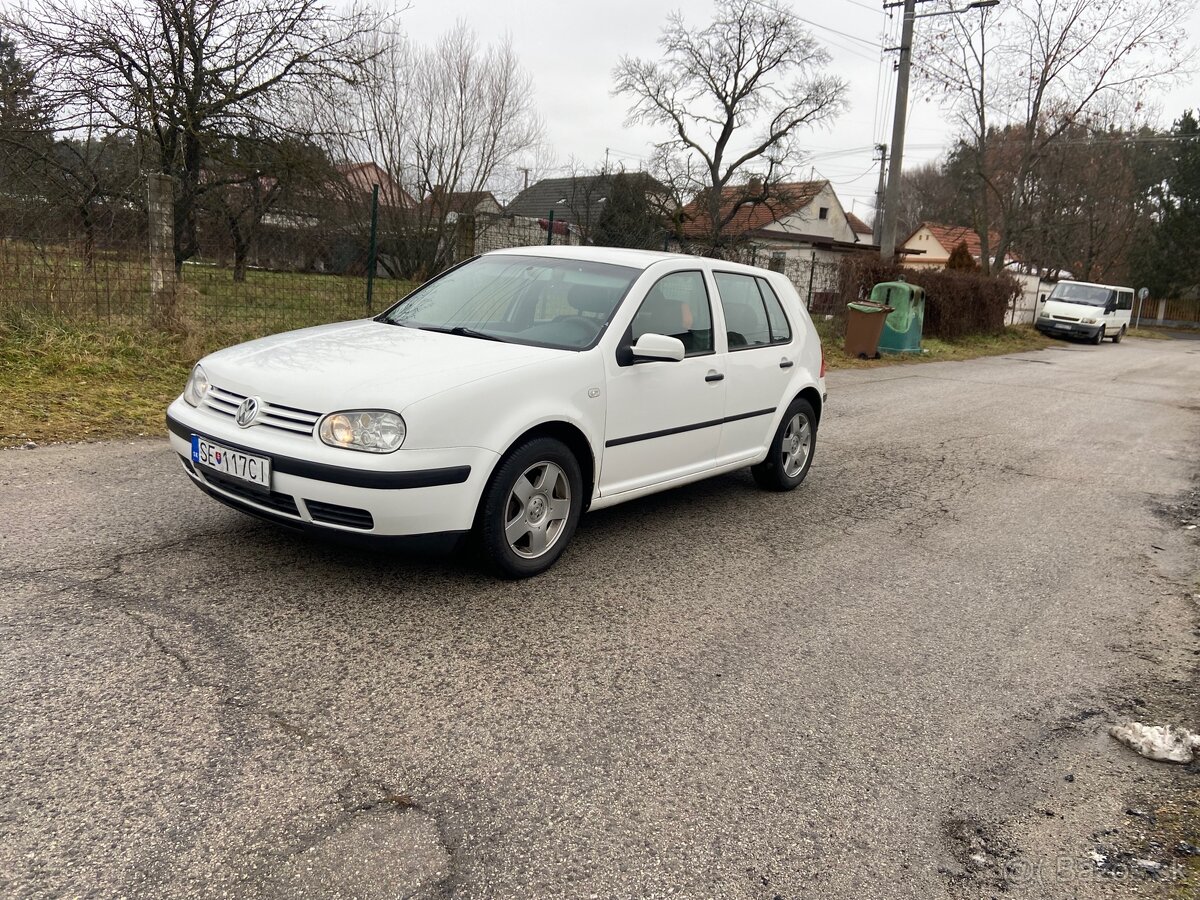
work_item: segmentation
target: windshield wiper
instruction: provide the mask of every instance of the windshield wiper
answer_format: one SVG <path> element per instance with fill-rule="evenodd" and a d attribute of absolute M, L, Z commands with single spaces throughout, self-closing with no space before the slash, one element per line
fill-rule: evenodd
<path fill-rule="evenodd" d="M 481 339 L 508 343 L 507 339 L 488 333 L 483 332 L 466 326 L 461 326 L 447 327 L 428 325 L 417 325 L 409 327 L 419 328 L 418 329 Z"/>

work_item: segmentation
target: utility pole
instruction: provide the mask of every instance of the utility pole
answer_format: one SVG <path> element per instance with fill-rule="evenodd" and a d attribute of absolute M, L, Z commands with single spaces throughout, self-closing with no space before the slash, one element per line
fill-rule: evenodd
<path fill-rule="evenodd" d="M 915 11 L 917 2 L 927 2 L 927 0 L 898 0 L 883 5 L 885 9 L 903 6 L 901 42 L 899 48 L 888 48 L 900 51 L 891 148 L 891 156 L 883 210 L 883 224 L 880 239 L 880 254 L 883 261 L 893 261 L 896 249 L 897 209 L 902 169 L 903 150 L 907 111 L 912 49 L 915 19 L 947 15 L 957 15 L 971 9 L 984 9 L 999 5 L 1000 0 L 975 0 L 962 8 L 954 8 L 918 15 Z"/>
<path fill-rule="evenodd" d="M 895 107 L 891 145 L 891 156 L 883 208 L 882 225 L 880 233 L 880 255 L 884 261 L 891 262 L 895 256 L 898 198 L 900 185 L 907 111 L 916 0 L 903 0 L 903 16 Z"/>
<path fill-rule="evenodd" d="M 879 162 L 880 166 L 878 183 L 875 198 L 875 214 L 873 218 L 873 233 L 872 240 L 875 245 L 880 245 L 882 230 L 882 218 L 884 206 L 885 183 L 887 168 L 887 144 L 876 144 L 876 149 L 879 153 Z"/>

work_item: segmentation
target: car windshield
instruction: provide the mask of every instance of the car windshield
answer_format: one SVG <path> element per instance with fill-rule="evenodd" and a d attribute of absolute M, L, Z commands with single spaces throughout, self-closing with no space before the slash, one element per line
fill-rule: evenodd
<path fill-rule="evenodd" d="M 1115 294 L 1111 289 L 1098 286 L 1064 282 L 1057 284 L 1051 294 L 1049 299 L 1079 304 L 1101 307 L 1105 306 Z"/>
<path fill-rule="evenodd" d="M 622 298 L 642 270 L 629 267 L 570 259 L 501 254 L 480 257 L 456 268 L 416 290 L 378 318 L 388 323 L 481 338 L 579 351 L 592 346 L 601 335 Z"/>

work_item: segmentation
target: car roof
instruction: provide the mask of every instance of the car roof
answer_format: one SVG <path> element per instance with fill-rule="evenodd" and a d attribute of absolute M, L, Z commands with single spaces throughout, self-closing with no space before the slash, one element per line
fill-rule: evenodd
<path fill-rule="evenodd" d="M 738 263 L 686 254 L 621 248 L 569 245 L 535 245 L 492 251 L 484 255 L 516 255 L 579 260 L 617 265 L 640 269 L 645 269 L 659 262 L 678 261 L 704 262 L 723 269 L 764 275 L 767 270 Z"/>
<path fill-rule="evenodd" d="M 1134 288 L 1127 286 L 1123 286 L 1077 280 L 1073 279 L 1060 279 L 1056 284 L 1077 284 L 1086 286 L 1097 287 L 1113 290 L 1131 291 Z"/>

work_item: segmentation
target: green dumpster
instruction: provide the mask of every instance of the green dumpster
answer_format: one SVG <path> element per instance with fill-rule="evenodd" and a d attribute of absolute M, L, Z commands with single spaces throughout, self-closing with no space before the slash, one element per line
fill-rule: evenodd
<path fill-rule="evenodd" d="M 926 295 L 923 288 L 904 282 L 885 282 L 874 285 L 869 300 L 892 307 L 892 312 L 887 316 L 879 341 L 879 350 L 888 353 L 920 353 Z"/>

